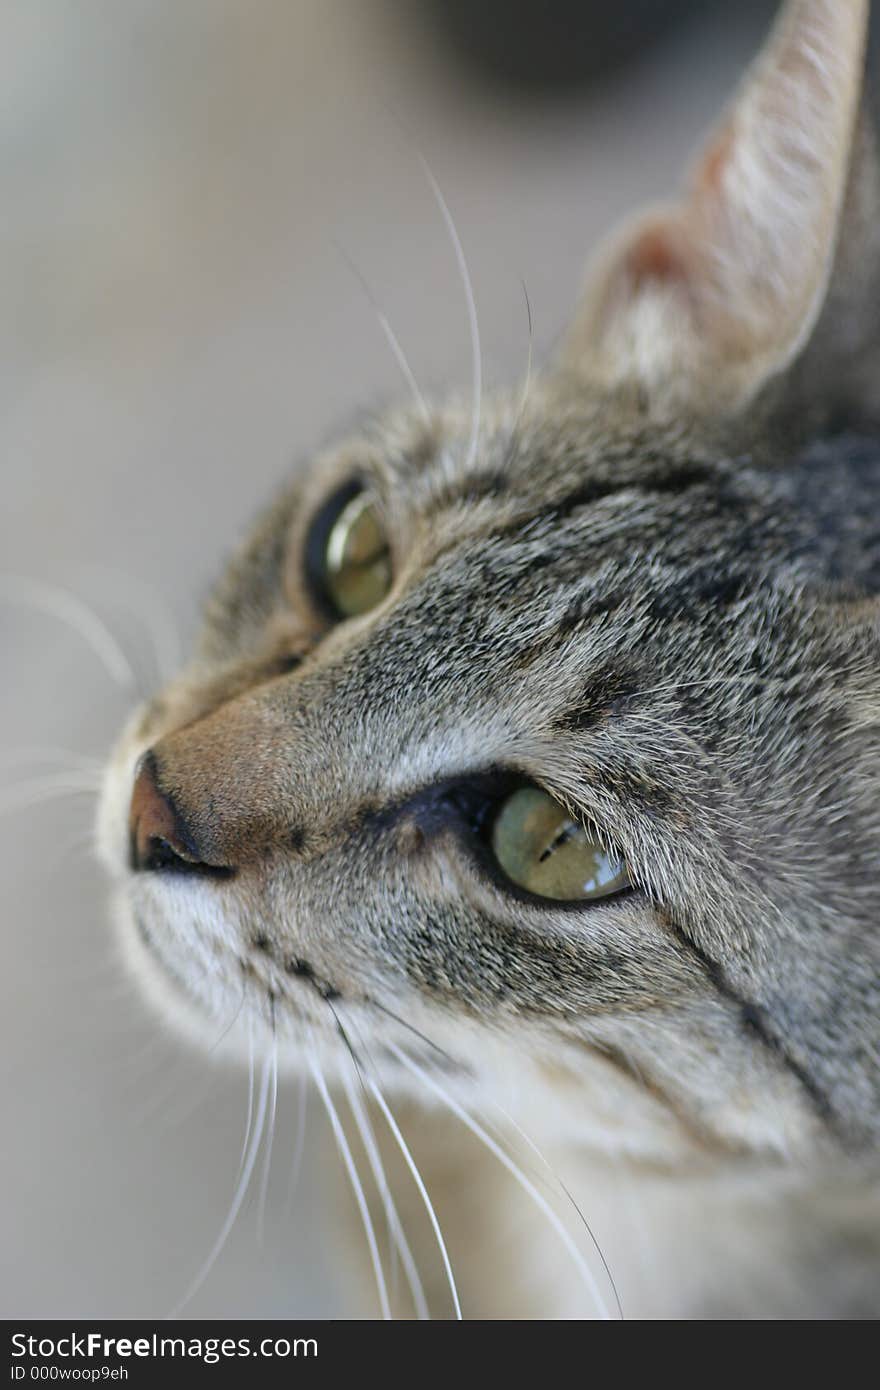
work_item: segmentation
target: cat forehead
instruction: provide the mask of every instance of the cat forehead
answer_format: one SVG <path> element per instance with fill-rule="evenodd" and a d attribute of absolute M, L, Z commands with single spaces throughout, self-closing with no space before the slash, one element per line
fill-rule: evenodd
<path fill-rule="evenodd" d="M 411 411 L 376 422 L 333 451 L 318 456 L 268 509 L 223 574 L 208 610 L 203 654 L 223 662 L 236 657 L 285 607 L 296 617 L 314 608 L 306 562 L 315 525 L 354 482 L 373 492 L 379 504 L 393 555 L 395 582 L 389 600 L 390 613 L 410 624 L 421 606 L 469 607 L 456 617 L 456 627 L 482 612 L 485 620 L 513 626 L 514 607 L 520 602 L 519 625 L 550 621 L 569 605 L 614 589 L 615 606 L 676 581 L 682 567 L 723 563 L 738 550 L 746 518 L 752 550 L 765 541 L 761 564 L 772 567 L 781 532 L 776 524 L 772 541 L 762 523 L 772 512 L 764 480 L 721 442 L 699 435 L 686 423 L 661 426 L 641 416 L 633 400 L 539 386 L 524 400 L 521 392 L 484 402 L 476 437 L 469 407 L 450 406 L 427 419 Z M 322 628 L 315 620 L 308 633 L 317 640 Z"/>
<path fill-rule="evenodd" d="M 660 424 L 643 416 L 631 392 L 592 393 L 582 388 L 569 392 L 555 382 L 534 389 L 532 395 L 504 394 L 484 402 L 477 420 L 466 406 L 453 405 L 427 418 L 405 414 L 380 423 L 359 442 L 349 447 L 330 469 L 332 476 L 347 467 L 357 469 L 402 503 L 431 511 L 458 500 L 471 504 L 488 498 L 499 506 L 512 497 L 540 502 L 555 485 L 570 483 L 587 474 L 621 480 L 654 470 L 659 460 L 679 461 L 694 455 L 708 460 L 716 441 L 701 437 L 698 425 L 686 421 Z"/>
<path fill-rule="evenodd" d="M 206 614 L 204 654 L 216 649 L 222 661 L 278 611 L 278 600 L 293 597 L 293 607 L 309 607 L 305 559 L 316 523 L 355 482 L 372 492 L 379 503 L 394 554 L 397 598 L 431 576 L 437 585 L 449 578 L 455 559 L 455 590 L 471 585 L 487 600 L 492 593 L 485 580 L 504 569 L 506 558 L 520 571 L 529 551 L 544 550 L 531 558 L 547 569 L 548 584 L 556 572 L 595 571 L 620 541 L 619 560 L 630 568 L 637 554 L 655 553 L 672 534 L 650 524 L 652 515 L 687 512 L 690 485 L 714 485 L 723 474 L 722 450 L 678 426 L 658 427 L 639 418 L 630 403 L 537 389 L 525 403 L 521 393 L 484 402 L 475 444 L 470 409 L 453 405 L 429 417 L 403 412 L 373 423 L 301 469 L 264 512 L 222 572 Z M 694 533 L 676 527 L 678 546 Z"/>
<path fill-rule="evenodd" d="M 427 418 L 406 414 L 376 424 L 342 447 L 314 461 L 302 485 L 295 485 L 289 544 L 294 557 L 305 549 L 313 520 L 355 483 L 373 493 L 381 509 L 398 573 L 411 583 L 448 555 L 491 550 L 499 563 L 505 543 L 545 542 L 544 562 L 568 567 L 575 557 L 566 554 L 565 537 L 578 530 L 587 546 L 610 547 L 616 530 L 628 536 L 626 558 L 661 547 L 665 534 L 644 524 L 660 503 L 665 517 L 670 497 L 679 496 L 681 516 L 688 512 L 690 486 L 717 487 L 730 475 L 727 450 L 686 423 L 657 424 L 642 416 L 628 395 L 569 394 L 549 386 L 524 399 L 521 392 L 485 402 L 477 421 L 466 407 L 451 406 Z M 585 547 L 579 560 L 589 566 L 592 553 Z"/>
<path fill-rule="evenodd" d="M 673 673 L 694 647 L 711 660 L 745 661 L 754 635 L 740 607 L 807 613 L 812 601 L 844 589 L 856 598 L 877 589 L 869 517 L 876 515 L 880 462 L 876 444 L 853 435 L 810 446 L 791 432 L 708 431 L 687 419 L 658 424 L 629 392 L 592 393 L 557 379 L 483 402 L 477 434 L 468 402 L 432 412 L 405 411 L 376 421 L 302 470 L 263 516 L 222 576 L 209 606 L 201 646 L 203 669 L 233 664 L 293 632 L 293 649 L 348 641 L 348 623 L 337 638 L 317 613 L 306 561 L 311 541 L 353 481 L 373 492 L 392 551 L 393 587 L 379 613 L 364 616 L 400 669 L 416 673 L 430 652 L 487 648 L 487 634 L 493 632 L 505 669 L 519 648 L 530 655 L 543 634 L 561 633 L 554 660 L 577 665 L 588 678 L 593 629 L 601 627 L 601 654 L 631 651 L 633 634 L 644 630 L 643 657 Z M 852 498 L 861 524 L 852 523 Z"/>

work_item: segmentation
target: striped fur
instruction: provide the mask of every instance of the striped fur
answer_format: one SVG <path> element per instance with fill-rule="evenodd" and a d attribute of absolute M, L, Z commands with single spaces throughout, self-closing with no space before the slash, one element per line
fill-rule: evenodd
<path fill-rule="evenodd" d="M 474 457 L 468 404 L 378 421 L 301 473 L 266 512 L 217 585 L 192 664 L 127 730 L 109 772 L 101 825 L 107 861 L 120 883 L 131 948 L 171 1015 L 211 1039 L 238 1009 L 228 1048 L 253 1024 L 275 1032 L 292 1064 L 314 1036 L 330 1069 L 343 1064 L 336 1031 L 341 1017 L 395 1093 L 413 1090 L 385 1043 L 413 1044 L 422 1064 L 441 1065 L 413 1028 L 449 1053 L 441 1068 L 460 1096 L 502 1098 L 570 1154 L 611 1155 L 673 1207 L 699 1182 L 693 1208 L 738 1225 L 744 1173 L 779 1199 L 741 1252 L 742 1269 L 777 1263 L 753 1301 L 706 1254 L 705 1230 L 678 1225 L 676 1238 L 692 1244 L 697 1280 L 639 1294 L 636 1310 L 677 1314 L 857 1315 L 871 1309 L 853 1269 L 855 1229 L 869 1241 L 876 1290 L 880 1240 L 869 1193 L 880 1124 L 878 921 L 880 917 L 880 432 L 877 305 L 862 289 L 880 282 L 868 136 L 855 126 L 863 5 L 795 2 L 733 113 L 702 200 L 724 188 L 726 149 L 734 175 L 755 153 L 740 147 L 769 99 L 776 121 L 791 83 L 810 84 L 817 65 L 791 63 L 795 39 L 834 56 L 833 77 L 808 95 L 836 124 L 795 205 L 817 250 L 793 270 L 811 283 L 776 283 L 778 341 L 764 315 L 750 344 L 746 303 L 736 333 L 701 310 L 703 262 L 627 236 L 586 296 L 564 355 L 529 391 L 484 402 Z M 499 881 L 479 847 L 472 808 L 511 772 L 543 785 L 626 853 L 634 892 L 584 907 L 538 903 Z M 394 586 L 367 616 L 331 626 L 308 588 L 303 558 L 310 522 L 335 490 L 355 477 L 376 493 L 394 548 Z M 145 748 L 209 860 L 236 869 L 222 881 L 127 873 L 125 818 L 133 765 Z M 816 1239 L 802 1240 L 795 1222 L 815 1193 Z M 658 335 L 644 301 L 679 304 Z M 733 281 L 749 295 L 747 245 Z M 549 1311 L 568 1306 L 556 1289 Z"/>

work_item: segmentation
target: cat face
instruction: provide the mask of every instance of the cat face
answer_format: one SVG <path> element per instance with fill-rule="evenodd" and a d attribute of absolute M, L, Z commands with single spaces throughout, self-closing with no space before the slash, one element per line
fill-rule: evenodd
<path fill-rule="evenodd" d="M 340 1033 L 398 1086 L 406 1076 L 400 1049 L 443 1069 L 454 1085 L 556 1109 L 554 1122 L 587 1142 L 659 1155 L 721 1146 L 787 1152 L 876 1124 L 878 1080 L 865 1054 L 875 983 L 871 938 L 880 903 L 877 875 L 880 704 L 877 697 L 876 536 L 851 520 L 878 503 L 880 448 L 862 435 L 813 446 L 791 420 L 814 369 L 805 341 L 833 361 L 821 317 L 843 202 L 861 40 L 857 27 L 834 22 L 825 35 L 848 83 L 826 93 L 815 189 L 816 244 L 790 294 L 763 268 L 751 297 L 713 320 L 722 262 L 708 250 L 729 219 L 742 143 L 733 120 L 691 205 L 628 236 L 588 290 L 561 365 L 523 395 L 391 419 L 317 462 L 267 511 L 217 587 L 193 662 L 126 731 L 108 772 L 100 828 L 129 946 L 171 1015 L 232 1046 L 255 1034 L 293 1058 L 344 1056 Z M 788 81 L 798 52 L 790 22 L 770 48 Z M 827 412 L 838 407 L 852 374 L 827 370 Z M 756 307 L 769 282 L 781 298 L 771 329 Z M 765 90 L 752 79 L 743 110 L 760 110 Z M 732 260 L 734 288 L 748 280 Z"/>

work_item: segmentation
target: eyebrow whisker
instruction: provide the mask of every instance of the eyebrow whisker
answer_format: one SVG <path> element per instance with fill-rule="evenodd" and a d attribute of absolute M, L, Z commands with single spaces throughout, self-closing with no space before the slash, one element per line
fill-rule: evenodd
<path fill-rule="evenodd" d="M 423 394 L 418 384 L 402 346 L 386 315 L 378 303 L 365 276 L 339 241 L 334 239 L 333 244 L 360 285 L 373 310 L 400 371 L 418 407 L 426 425 L 431 425 L 431 414 Z"/>
<path fill-rule="evenodd" d="M 472 392 L 473 398 L 471 431 L 465 463 L 465 471 L 469 470 L 475 461 L 477 453 L 482 404 L 482 364 L 480 338 L 475 298 L 472 283 L 462 245 L 453 217 L 436 179 L 424 155 L 417 150 L 418 157 L 446 226 L 454 251 L 465 296 L 470 334 L 472 365 Z"/>

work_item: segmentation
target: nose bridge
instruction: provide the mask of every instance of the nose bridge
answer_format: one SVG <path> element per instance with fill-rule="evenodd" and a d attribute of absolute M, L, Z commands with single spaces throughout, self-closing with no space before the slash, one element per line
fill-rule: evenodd
<path fill-rule="evenodd" d="M 159 739 L 152 749 L 156 777 L 163 793 L 172 799 L 189 828 L 203 858 L 217 863 L 241 866 L 290 836 L 290 824 L 297 814 L 296 790 L 303 780 L 294 774 L 297 760 L 295 722 L 285 710 L 281 694 L 258 690 L 230 700 L 206 716 Z"/>
<path fill-rule="evenodd" d="M 172 800 L 206 863 L 234 867 L 258 860 L 276 846 L 308 853 L 330 843 L 340 829 L 395 790 L 395 771 L 404 785 L 428 779 L 435 767 L 437 746 L 442 745 L 449 760 L 452 746 L 472 746 L 471 721 L 458 719 L 465 688 L 478 701 L 492 675 L 472 648 L 472 615 L 449 611 L 449 660 L 436 661 L 437 635 L 428 640 L 419 607 L 373 626 L 332 634 L 307 669 L 271 679 L 232 696 L 157 740 L 152 749 L 158 791 Z M 441 697 L 448 684 L 457 696 L 448 703 Z"/>

